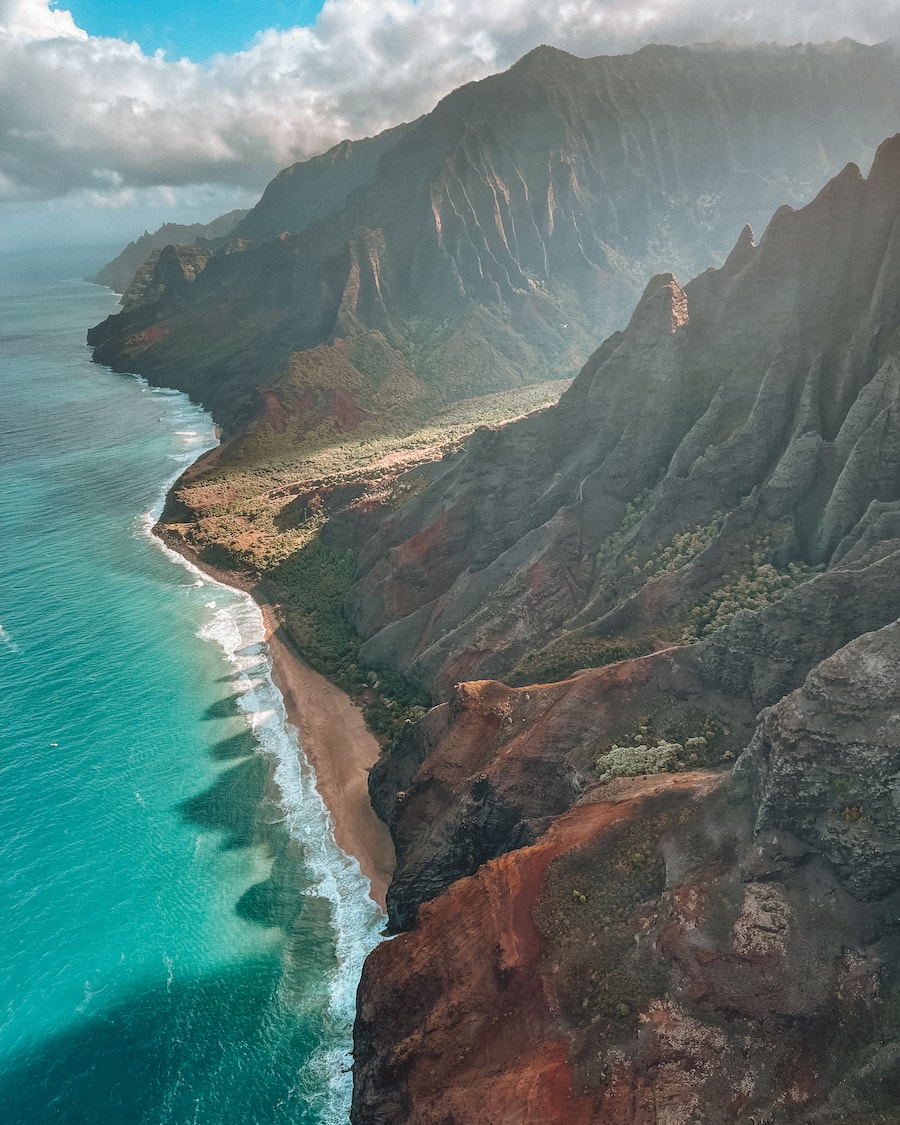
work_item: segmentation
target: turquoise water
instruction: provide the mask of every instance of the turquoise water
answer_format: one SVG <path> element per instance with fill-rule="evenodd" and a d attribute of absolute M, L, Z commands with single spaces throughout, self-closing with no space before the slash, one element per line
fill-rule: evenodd
<path fill-rule="evenodd" d="M 90 364 L 83 333 L 115 307 L 110 293 L 71 278 L 105 259 L 96 251 L 89 260 L 30 259 L 27 271 L 6 258 L 0 280 L 0 536 L 0 708 L 0 1119 L 4 1124 L 201 1125 L 345 1122 L 348 1110 L 350 1033 L 359 968 L 382 923 L 357 866 L 334 846 L 327 818 L 271 680 L 259 613 L 245 596 L 212 583 L 161 548 L 148 532 L 169 481 L 214 440 L 209 417 L 182 397 Z"/>

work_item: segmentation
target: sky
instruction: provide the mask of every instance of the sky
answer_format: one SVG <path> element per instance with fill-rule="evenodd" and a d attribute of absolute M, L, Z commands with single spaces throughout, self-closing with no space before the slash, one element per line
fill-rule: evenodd
<path fill-rule="evenodd" d="M 441 97 L 460 84 L 507 68 L 530 49 L 544 42 L 582 56 L 628 52 L 651 42 L 751 41 L 820 42 L 847 36 L 868 43 L 900 37 L 900 0 L 732 0 L 559 0 L 306 0 L 70 0 L 0 0 L 0 236 L 9 244 L 104 236 L 127 240 L 166 221 L 206 221 L 235 207 L 252 205 L 277 169 L 323 151 L 342 139 L 369 135 L 430 110 Z"/>
<path fill-rule="evenodd" d="M 162 48 L 171 59 L 186 57 L 201 63 L 218 53 L 230 54 L 250 47 L 255 36 L 261 29 L 286 30 L 313 24 L 322 6 L 322 0 L 222 0 L 216 3 L 186 3 L 182 0 L 78 0 L 56 5 L 70 10 L 76 24 L 93 36 L 136 41 L 148 55 Z"/>

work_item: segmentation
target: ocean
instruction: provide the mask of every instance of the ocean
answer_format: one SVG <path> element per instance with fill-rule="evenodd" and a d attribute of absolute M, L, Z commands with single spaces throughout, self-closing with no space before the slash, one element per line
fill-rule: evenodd
<path fill-rule="evenodd" d="M 335 846 L 328 818 L 272 680 L 259 612 L 246 596 L 208 580 L 162 547 L 149 532 L 167 487 L 214 439 L 211 418 L 183 396 L 91 364 L 84 332 L 116 308 L 113 294 L 78 279 L 112 255 L 105 248 L 3 259 L 0 277 L 0 534 L 0 708 L 0 1122 L 10 1125 L 329 1125 L 349 1117 L 351 1029 L 360 967 L 384 923 L 357 865 Z"/>

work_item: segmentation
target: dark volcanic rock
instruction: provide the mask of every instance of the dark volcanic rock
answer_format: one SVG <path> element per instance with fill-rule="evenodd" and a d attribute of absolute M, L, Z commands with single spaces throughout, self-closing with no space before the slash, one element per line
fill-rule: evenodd
<path fill-rule="evenodd" d="M 900 631 L 900 621 L 863 635 L 814 668 L 801 688 L 764 713 L 754 739 L 740 759 L 735 770 L 736 789 L 746 789 L 756 810 L 756 833 L 789 830 L 814 852 L 830 861 L 853 894 L 862 899 L 880 899 L 900 889 Z"/>
<path fill-rule="evenodd" d="M 547 754 L 509 744 L 516 733 L 537 727 L 551 699 L 565 690 L 532 695 L 489 682 L 460 684 L 450 703 L 431 710 L 371 771 L 370 791 L 374 808 L 391 827 L 398 859 L 388 898 L 389 925 L 394 931 L 411 927 L 420 903 L 440 895 L 453 881 L 513 847 L 525 845 L 534 841 L 536 825 L 542 832 L 545 818 L 567 810 L 579 795 L 582 787 L 577 769 L 567 753 Z"/>

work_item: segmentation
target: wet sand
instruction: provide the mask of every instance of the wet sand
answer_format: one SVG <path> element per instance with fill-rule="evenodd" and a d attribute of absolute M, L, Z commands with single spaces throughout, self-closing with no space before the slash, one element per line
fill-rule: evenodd
<path fill-rule="evenodd" d="M 317 788 L 333 819 L 335 840 L 340 848 L 357 860 L 365 877 L 370 880 L 372 900 L 385 910 L 385 896 L 395 865 L 395 853 L 388 828 L 376 815 L 368 799 L 368 772 L 379 756 L 379 744 L 365 725 L 362 710 L 341 690 L 305 664 L 291 644 L 279 621 L 275 607 L 254 598 L 261 610 L 271 659 L 273 680 L 283 696 L 288 719 L 299 731 L 300 744 L 316 775 Z M 201 562 L 194 552 L 158 526 L 154 529 L 166 545 L 216 581 L 254 596 L 253 588 L 241 575 Z"/>
<path fill-rule="evenodd" d="M 336 841 L 343 850 L 357 859 L 363 873 L 370 881 L 372 899 L 384 909 L 386 891 L 395 863 L 394 849 L 388 830 L 375 814 L 369 801 L 367 783 L 369 770 L 378 757 L 379 745 L 365 725 L 362 710 L 342 691 L 302 662 L 282 630 L 272 606 L 261 604 L 273 669 L 273 679 L 283 696 L 289 720 L 299 731 L 301 746 L 316 773 L 317 787 L 332 816 Z"/>

